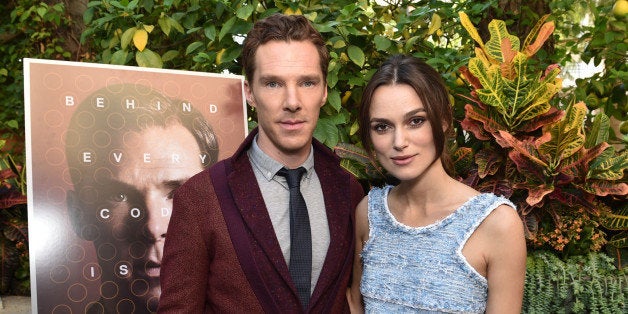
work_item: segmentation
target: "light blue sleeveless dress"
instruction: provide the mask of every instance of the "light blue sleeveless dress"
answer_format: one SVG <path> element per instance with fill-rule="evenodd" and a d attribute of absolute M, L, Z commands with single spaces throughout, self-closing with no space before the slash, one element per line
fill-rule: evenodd
<path fill-rule="evenodd" d="M 486 307 L 487 297 L 487 280 L 468 264 L 462 253 L 462 249 L 468 239 L 486 217 L 498 206 L 504 204 L 516 208 L 508 199 L 488 193 L 480 194 L 471 198 L 455 211 L 444 219 L 423 227 L 409 227 L 397 221 L 391 213 L 387 204 L 387 197 L 392 185 L 382 188 L 373 188 L 368 195 L 368 203 L 369 239 L 365 245 L 361 254 L 363 271 L 360 288 L 367 313 L 483 313 Z"/>

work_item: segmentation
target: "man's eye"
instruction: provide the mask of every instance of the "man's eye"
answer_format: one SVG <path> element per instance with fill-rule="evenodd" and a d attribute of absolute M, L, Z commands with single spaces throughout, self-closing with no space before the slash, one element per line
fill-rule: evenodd
<path fill-rule="evenodd" d="M 313 81 L 306 81 L 302 83 L 302 86 L 307 87 L 312 87 L 316 85 L 317 84 Z"/>
<path fill-rule="evenodd" d="M 126 194 L 121 192 L 117 192 L 110 195 L 109 199 L 114 202 L 124 202 L 128 200 L 128 198 Z"/>
<path fill-rule="evenodd" d="M 174 194 L 176 190 L 176 189 L 177 188 L 173 189 L 167 194 L 167 199 L 173 199 Z"/>
<path fill-rule="evenodd" d="M 276 88 L 279 87 L 279 83 L 277 82 L 267 82 L 265 85 L 268 87 L 272 88 Z"/>

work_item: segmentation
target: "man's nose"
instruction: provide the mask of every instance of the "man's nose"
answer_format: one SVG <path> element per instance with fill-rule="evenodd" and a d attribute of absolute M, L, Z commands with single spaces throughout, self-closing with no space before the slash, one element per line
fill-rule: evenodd
<path fill-rule="evenodd" d="M 146 203 L 146 210 L 147 218 L 145 228 L 145 232 L 147 237 L 153 241 L 164 241 L 166 234 L 171 210 L 171 206 L 166 206 L 165 202 L 152 201 L 148 200 Z"/>
<path fill-rule="evenodd" d="M 301 103 L 297 87 L 295 86 L 288 86 L 286 87 L 285 98 L 285 102 L 284 107 L 288 110 L 294 112 L 295 112 L 301 109 Z"/>

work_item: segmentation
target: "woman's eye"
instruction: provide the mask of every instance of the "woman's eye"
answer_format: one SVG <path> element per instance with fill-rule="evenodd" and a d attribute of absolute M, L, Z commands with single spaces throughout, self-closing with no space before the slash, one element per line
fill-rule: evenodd
<path fill-rule="evenodd" d="M 420 126 L 426 122 L 426 119 L 423 117 L 415 117 L 409 120 L 411 121 L 409 122 L 411 126 Z"/>
<path fill-rule="evenodd" d="M 383 124 L 379 123 L 381 124 L 376 124 L 372 126 L 372 128 L 375 132 L 382 133 L 388 130 L 389 128 L 389 126 L 385 124 Z"/>

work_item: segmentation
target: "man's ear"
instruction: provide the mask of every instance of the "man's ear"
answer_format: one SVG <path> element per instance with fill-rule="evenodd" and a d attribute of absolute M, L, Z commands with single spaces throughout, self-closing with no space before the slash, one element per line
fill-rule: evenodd
<path fill-rule="evenodd" d="M 325 89 L 322 101 L 320 107 L 322 108 L 325 104 L 327 101 L 328 93 L 328 89 L 326 86 Z"/>
<path fill-rule="evenodd" d="M 244 85 L 244 90 L 247 103 L 252 107 L 255 108 L 256 106 L 254 99 L 253 93 L 252 92 L 252 88 L 248 80 L 245 80 Z"/>
<path fill-rule="evenodd" d="M 82 233 L 82 229 L 86 222 L 84 218 L 84 214 L 80 206 L 80 202 L 79 202 L 77 193 L 73 190 L 68 190 L 66 193 L 66 202 L 67 210 L 70 222 L 75 233 L 79 237 L 83 238 Z"/>

